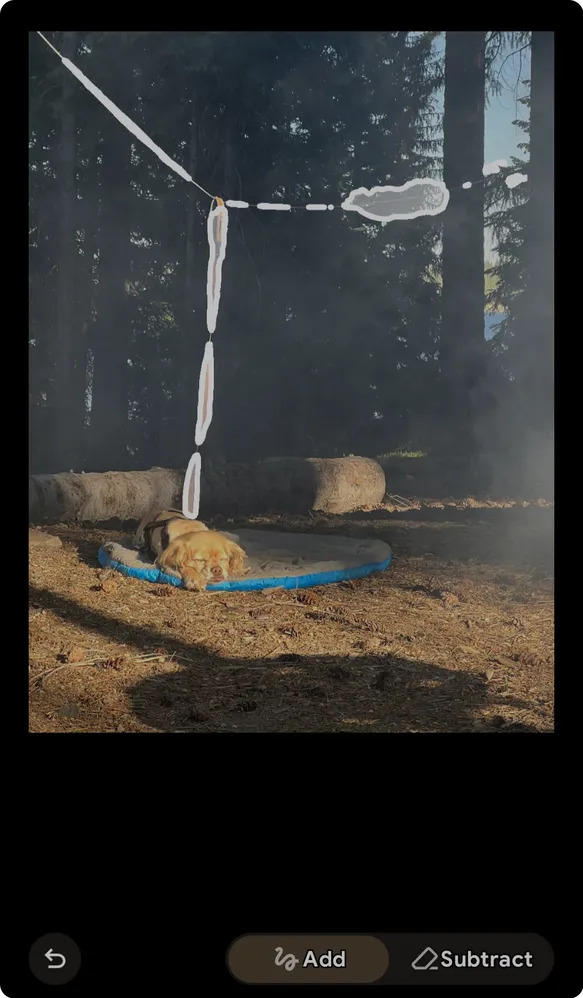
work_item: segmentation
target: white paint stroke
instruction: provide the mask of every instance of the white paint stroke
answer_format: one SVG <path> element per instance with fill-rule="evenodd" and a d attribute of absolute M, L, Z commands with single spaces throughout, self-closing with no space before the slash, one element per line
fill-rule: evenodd
<path fill-rule="evenodd" d="M 470 189 L 472 186 L 472 182 L 469 182 L 469 181 L 462 184 L 463 189 Z"/>
<path fill-rule="evenodd" d="M 195 452 L 190 459 L 185 476 L 183 488 L 182 505 L 183 514 L 186 518 L 197 519 L 200 505 L 201 456 L 199 452 Z"/>
<path fill-rule="evenodd" d="M 520 173 L 516 173 L 507 177 L 505 182 L 507 187 L 511 189 L 527 181 L 529 176 Z"/>
<path fill-rule="evenodd" d="M 222 279 L 222 266 L 225 258 L 226 250 L 228 222 L 228 209 L 223 205 L 219 205 L 210 211 L 207 223 L 207 231 L 209 246 L 209 260 L 207 274 L 207 331 L 212 335 L 216 328 Z"/>
<path fill-rule="evenodd" d="M 245 201 L 231 200 L 227 200 L 225 203 L 227 207 L 232 208 L 249 208 L 250 204 Z"/>
<path fill-rule="evenodd" d="M 204 443 L 213 415 L 214 375 L 214 354 L 212 341 L 208 340 L 206 344 L 200 370 L 197 415 L 197 422 L 195 434 L 195 443 L 198 448 Z"/>
<path fill-rule="evenodd" d="M 130 132 L 153 152 L 167 166 L 188 182 L 196 183 L 187 171 L 172 159 L 158 146 L 151 140 L 147 134 L 126 115 L 67 58 L 62 58 L 62 63 L 83 85 L 86 89 L 110 111 L 119 122 L 127 128 Z"/>
<path fill-rule="evenodd" d="M 326 204 L 307 203 L 305 207 L 307 211 L 326 211 L 328 207 Z"/>
<path fill-rule="evenodd" d="M 498 173 L 501 167 L 507 167 L 508 164 L 506 160 L 502 159 L 498 160 L 495 160 L 491 162 L 484 165 L 482 170 L 483 176 L 486 176 Z"/>
<path fill-rule="evenodd" d="M 341 206 L 345 210 L 358 212 L 366 218 L 385 223 L 392 220 L 405 220 L 427 215 L 433 216 L 442 213 L 448 205 L 450 195 L 449 191 L 443 182 L 426 178 L 410 180 L 401 186 L 381 186 L 370 189 L 359 188 L 351 192 Z"/>
<path fill-rule="evenodd" d="M 287 211 L 291 210 L 291 205 L 287 204 L 260 203 L 255 206 L 261 210 Z"/>

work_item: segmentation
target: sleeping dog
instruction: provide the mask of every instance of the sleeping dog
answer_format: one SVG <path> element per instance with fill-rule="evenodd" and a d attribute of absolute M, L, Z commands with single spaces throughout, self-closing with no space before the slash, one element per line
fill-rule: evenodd
<path fill-rule="evenodd" d="M 155 560 L 167 548 L 168 544 L 184 533 L 200 531 L 207 531 L 207 527 L 200 521 L 187 519 L 181 511 L 172 509 L 158 511 L 154 509 L 147 512 L 138 526 L 134 539 L 135 547 L 144 553 L 148 554 Z"/>
<path fill-rule="evenodd" d="M 186 588 L 192 590 L 204 590 L 209 583 L 224 581 L 232 575 L 242 571 L 246 554 L 237 544 L 218 531 L 210 531 L 202 522 L 188 519 L 179 510 L 164 510 L 159 512 L 151 511 L 142 519 L 135 536 L 136 547 L 153 557 L 159 568 L 180 575 Z"/>

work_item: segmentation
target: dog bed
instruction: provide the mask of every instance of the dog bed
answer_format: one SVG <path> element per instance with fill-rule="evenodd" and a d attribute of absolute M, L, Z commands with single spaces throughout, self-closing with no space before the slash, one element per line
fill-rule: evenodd
<path fill-rule="evenodd" d="M 224 532 L 225 536 L 240 544 L 247 553 L 244 575 L 225 581 L 208 585 L 207 591 L 233 591 L 256 590 L 278 587 L 293 589 L 329 584 L 362 577 L 388 568 L 392 558 L 391 548 L 383 541 L 311 534 L 287 533 L 257 529 L 242 529 L 236 534 Z M 98 560 L 103 567 L 109 567 L 126 575 L 147 581 L 183 587 L 182 579 L 176 575 L 163 572 L 133 547 L 133 538 L 126 537 L 117 542 L 109 542 L 103 545 L 98 554 Z"/>

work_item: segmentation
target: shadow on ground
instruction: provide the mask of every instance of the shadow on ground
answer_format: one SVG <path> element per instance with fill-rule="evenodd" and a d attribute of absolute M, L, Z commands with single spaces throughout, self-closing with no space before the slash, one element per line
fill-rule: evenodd
<path fill-rule="evenodd" d="M 184 732 L 237 731 L 244 732 L 458 732 L 462 731 L 515 732 L 536 732 L 535 726 L 503 723 L 503 719 L 491 713 L 497 703 L 526 709 L 529 704 L 518 699 L 498 698 L 479 672 L 445 669 L 428 662 L 411 660 L 388 654 L 365 655 L 343 659 L 287 653 L 266 659 L 247 657 L 224 658 L 202 645 L 195 645 L 154 629 L 135 625 L 87 608 L 66 597 L 31 586 L 30 596 L 35 605 L 50 610 L 64 620 L 111 640 L 132 646 L 138 653 L 163 645 L 167 657 L 174 659 L 176 671 L 160 671 L 134 682 L 129 676 L 126 694 L 135 719 L 155 731 Z M 475 727 L 482 708 L 487 707 L 493 723 Z M 116 730 L 119 715 L 103 727 Z"/>
<path fill-rule="evenodd" d="M 58 537 L 64 542 L 75 546 L 80 560 L 93 569 L 98 568 L 97 554 L 102 544 L 109 540 L 118 540 L 123 536 L 132 536 L 138 526 L 138 521 L 129 521 L 112 520 L 97 524 L 69 524 L 47 525 L 42 527 L 44 532 Z"/>

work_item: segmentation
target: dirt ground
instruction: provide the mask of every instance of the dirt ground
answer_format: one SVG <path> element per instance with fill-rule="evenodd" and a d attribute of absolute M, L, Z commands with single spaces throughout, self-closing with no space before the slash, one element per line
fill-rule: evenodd
<path fill-rule="evenodd" d="M 442 499 L 402 508 L 397 501 L 346 516 L 264 517 L 227 521 L 217 518 L 212 525 L 232 530 L 247 525 L 381 538 L 391 545 L 395 559 L 389 570 L 358 581 L 306 590 L 200 594 L 134 580 L 99 568 L 96 557 L 100 544 L 121 534 L 118 530 L 59 526 L 45 528 L 62 539 L 63 548 L 30 550 L 30 731 L 35 732 L 549 732 L 553 730 L 553 505 L 542 500 L 532 503 Z"/>

